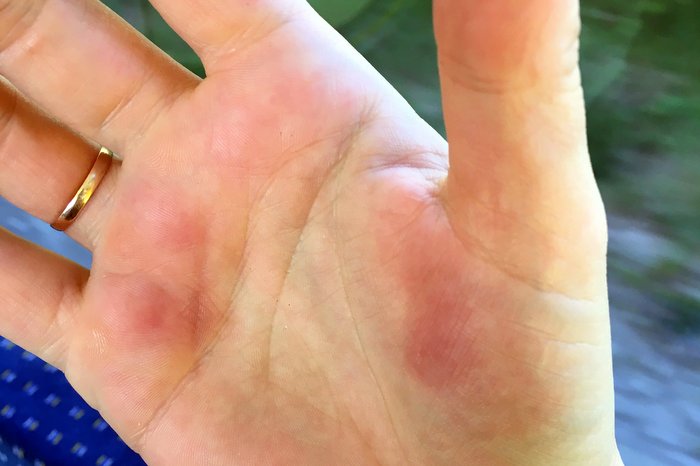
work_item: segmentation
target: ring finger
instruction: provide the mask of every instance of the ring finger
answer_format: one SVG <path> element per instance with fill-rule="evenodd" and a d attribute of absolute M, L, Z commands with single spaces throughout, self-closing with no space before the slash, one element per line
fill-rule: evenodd
<path fill-rule="evenodd" d="M 0 195 L 18 207 L 49 223 L 54 222 L 75 194 L 94 164 L 99 148 L 79 135 L 44 114 L 8 83 L 0 79 Z M 71 228 L 71 236 L 89 249 L 93 248 L 105 212 L 109 207 L 109 201 L 120 165 L 114 162 L 94 196 Z"/>

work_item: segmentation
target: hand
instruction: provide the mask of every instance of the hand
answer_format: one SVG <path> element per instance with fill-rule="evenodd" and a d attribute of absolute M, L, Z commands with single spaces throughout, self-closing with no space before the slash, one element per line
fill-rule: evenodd
<path fill-rule="evenodd" d="M 12 82 L 0 90 L 0 195 L 46 221 L 54 220 L 94 162 L 97 142 L 122 155 L 69 234 L 95 253 L 90 272 L 2 232 L 0 236 L 0 332 L 64 370 L 73 385 L 149 463 L 154 465 L 333 464 L 608 465 L 619 460 L 614 438 L 611 357 L 606 290 L 606 230 L 604 213 L 587 154 L 583 103 L 578 67 L 578 2 L 571 0 L 435 0 L 435 15 L 449 147 L 368 64 L 301 0 L 153 0 L 154 5 L 202 58 L 208 77 L 201 81 L 181 68 L 93 0 L 1 0 L 0 9 L 0 72 Z"/>

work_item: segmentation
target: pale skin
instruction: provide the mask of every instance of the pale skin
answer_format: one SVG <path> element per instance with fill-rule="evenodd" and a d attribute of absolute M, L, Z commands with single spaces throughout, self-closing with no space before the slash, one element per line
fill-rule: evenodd
<path fill-rule="evenodd" d="M 368 64 L 301 0 L 152 0 L 154 6 L 203 59 L 208 77 L 202 81 L 184 70 L 97 2 L 90 0 L 0 0 L 0 73 L 8 79 L 0 87 L 0 195 L 49 223 L 56 218 L 90 169 L 100 144 L 122 156 L 69 234 L 95 253 L 91 272 L 0 230 L 0 333 L 62 369 L 79 392 L 150 465 L 338 464 L 591 465 L 621 465 L 614 435 L 613 385 L 606 280 L 606 228 L 604 211 L 589 162 L 578 62 L 579 4 L 573 0 L 434 0 L 448 146 Z"/>

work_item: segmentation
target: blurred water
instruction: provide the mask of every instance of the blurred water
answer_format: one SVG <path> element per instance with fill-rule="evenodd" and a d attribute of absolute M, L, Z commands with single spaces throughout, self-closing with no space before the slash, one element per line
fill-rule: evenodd
<path fill-rule="evenodd" d="M 669 311 L 645 295 L 643 287 L 626 285 L 617 269 L 631 271 L 657 262 L 667 254 L 672 254 L 672 243 L 649 230 L 642 224 L 614 218 L 610 218 L 610 255 L 617 268 L 612 267 L 609 279 L 616 393 L 617 435 L 623 458 L 628 466 L 687 466 L 700 465 L 700 335 L 696 330 L 679 333 L 663 323 L 670 315 Z"/>
<path fill-rule="evenodd" d="M 41 246 L 63 255 L 84 266 L 89 268 L 91 261 L 91 254 L 69 238 L 64 234 L 55 231 L 43 222 L 27 214 L 8 203 L 7 201 L 0 197 L 0 227 L 3 227 L 16 234 L 28 239 Z"/>
<path fill-rule="evenodd" d="M 627 466 L 687 466 L 700 465 L 700 334 L 679 335 L 659 325 L 659 315 L 665 311 L 655 307 L 637 290 L 623 285 L 612 275 L 610 284 L 614 363 L 617 399 L 617 433 L 623 457 Z M 43 246 L 66 256 L 88 267 L 91 260 L 90 254 L 64 235 L 54 231 L 40 221 L 23 213 L 0 198 L 0 225 Z M 662 249 L 661 239 L 631 226 L 619 226 L 611 230 L 611 245 L 616 248 L 628 248 L 631 254 L 638 255 L 642 250 L 650 251 Z"/>
<path fill-rule="evenodd" d="M 650 303 L 633 290 L 612 285 L 611 298 L 615 303 L 624 303 L 624 308 L 616 307 L 612 309 L 613 345 L 616 393 L 617 437 L 626 466 L 687 466 L 700 465 L 700 335 L 679 335 L 660 327 L 653 311 L 649 315 Z"/>

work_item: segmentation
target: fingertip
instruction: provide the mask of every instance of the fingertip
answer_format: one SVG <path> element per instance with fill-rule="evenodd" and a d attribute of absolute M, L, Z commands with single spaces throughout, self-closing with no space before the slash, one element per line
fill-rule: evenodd
<path fill-rule="evenodd" d="M 579 0 L 497 0 L 485 2 L 476 0 L 435 0 L 436 33 L 442 72 L 452 75 L 459 74 L 463 80 L 470 80 L 476 87 L 507 88 L 528 86 L 564 77 L 568 78 L 578 70 L 578 40 L 580 31 Z"/>

